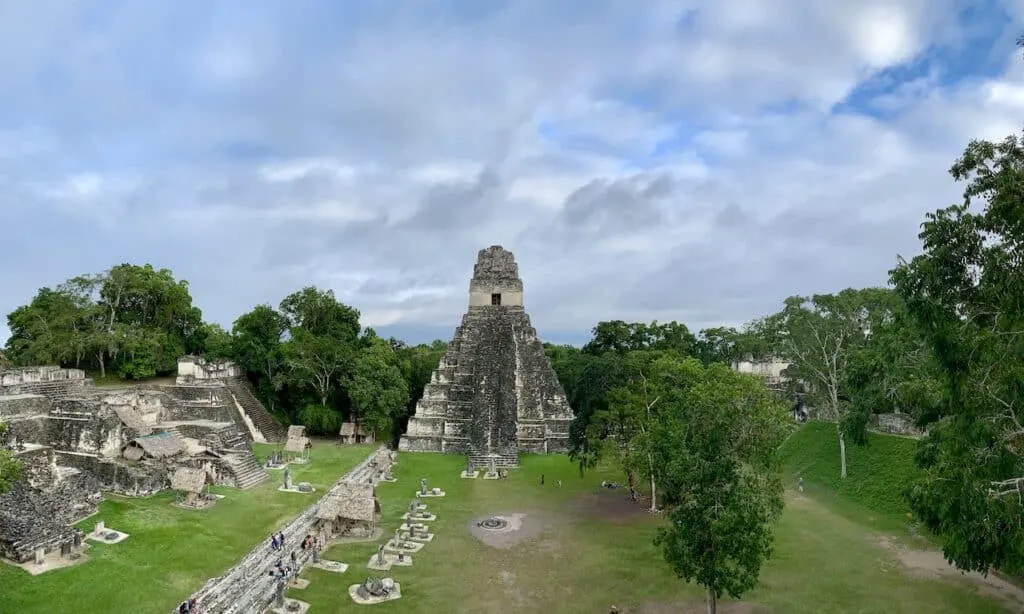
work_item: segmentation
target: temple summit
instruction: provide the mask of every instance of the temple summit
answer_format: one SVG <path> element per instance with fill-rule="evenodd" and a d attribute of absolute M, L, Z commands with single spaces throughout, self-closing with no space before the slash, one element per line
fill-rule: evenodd
<path fill-rule="evenodd" d="M 464 315 L 445 354 L 426 387 L 399 445 L 400 450 L 467 454 L 479 463 L 497 461 L 499 466 L 516 465 L 519 452 L 538 453 L 566 452 L 569 426 L 573 417 L 563 390 L 523 307 L 523 285 L 513 254 L 500 246 L 492 246 L 479 251 L 470 286 L 468 311 Z"/>

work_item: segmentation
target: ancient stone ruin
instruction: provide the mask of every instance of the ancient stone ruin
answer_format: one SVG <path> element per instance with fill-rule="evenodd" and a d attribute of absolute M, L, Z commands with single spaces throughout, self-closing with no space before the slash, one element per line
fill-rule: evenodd
<path fill-rule="evenodd" d="M 170 487 L 178 468 L 196 470 L 190 483 L 180 473 L 177 488 L 186 500 L 195 502 L 202 489 L 190 495 L 199 474 L 203 481 L 247 489 L 268 477 L 249 448 L 252 441 L 283 441 L 285 431 L 260 404 L 237 367 L 228 362 L 207 363 L 199 357 L 180 358 L 176 384 L 96 388 L 81 370 L 46 366 L 0 370 L 0 420 L 9 426 L 1 446 L 11 449 L 25 468 L 25 475 L 8 494 L 0 495 L 0 557 L 23 563 L 53 552 L 68 555 L 81 544 L 81 532 L 70 525 L 94 512 L 102 490 L 128 496 L 147 496 Z"/>
<path fill-rule="evenodd" d="M 346 422 L 341 425 L 339 433 L 340 443 L 345 444 L 372 444 L 375 440 L 373 433 L 366 431 L 361 424 L 359 425 L 350 422 Z"/>
<path fill-rule="evenodd" d="M 479 251 L 470 286 L 469 307 L 446 353 L 432 376 L 400 442 L 400 450 L 467 453 L 482 467 L 493 459 L 501 467 L 516 466 L 519 452 L 547 453 L 567 450 L 568 430 L 572 415 L 563 390 L 523 307 L 523 286 L 513 254 L 498 245 Z"/>
<path fill-rule="evenodd" d="M 380 519 L 381 507 L 376 497 L 376 489 L 372 483 L 361 483 L 343 482 L 321 500 L 317 513 L 316 529 L 328 539 L 339 537 L 351 537 L 366 538 L 372 536 Z"/>

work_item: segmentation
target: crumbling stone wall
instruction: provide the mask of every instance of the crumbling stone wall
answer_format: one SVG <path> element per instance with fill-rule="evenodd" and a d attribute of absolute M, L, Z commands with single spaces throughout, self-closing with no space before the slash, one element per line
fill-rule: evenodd
<path fill-rule="evenodd" d="M 122 447 L 129 441 L 132 434 L 125 429 L 121 420 L 109 406 L 104 406 L 96 399 L 57 399 L 48 417 L 50 424 L 47 443 L 61 450 L 73 451 L 110 457 L 118 456 Z"/>
<path fill-rule="evenodd" d="M 207 362 L 204 358 L 193 356 L 184 356 L 178 359 L 178 367 L 177 384 L 195 384 L 215 380 L 220 380 L 238 377 L 244 375 L 242 369 L 230 361 Z"/>
<path fill-rule="evenodd" d="M 873 416 L 874 427 L 881 432 L 916 437 L 922 436 L 925 431 L 915 426 L 913 418 L 910 414 L 900 413 L 887 413 L 885 414 L 877 414 Z"/>
<path fill-rule="evenodd" d="M 39 366 L 0 370 L 0 396 L 24 394 L 40 394 L 57 398 L 81 392 L 92 385 L 92 381 L 85 377 L 85 372 L 78 369 L 65 369 L 54 366 Z"/>
<path fill-rule="evenodd" d="M 95 478 L 98 490 L 120 494 L 126 496 L 147 496 L 157 493 L 168 486 L 172 468 L 161 462 L 145 461 L 132 464 L 125 461 L 102 458 L 98 456 L 57 450 L 55 453 L 59 466 L 77 469 Z"/>
<path fill-rule="evenodd" d="M 20 562 L 30 561 L 38 547 L 49 553 L 80 538 L 79 532 L 69 525 L 94 512 L 100 497 L 98 481 L 91 474 L 70 468 L 58 466 L 52 448 L 36 448 L 16 455 L 24 470 L 23 476 L 10 492 L 0 496 L 0 556 Z"/>
<path fill-rule="evenodd" d="M 50 409 L 50 403 L 47 398 L 41 395 L 21 394 L 8 396 L 0 396 L 0 422 L 6 423 L 7 427 L 4 442 L 45 442 L 47 435 L 48 422 L 45 417 Z"/>

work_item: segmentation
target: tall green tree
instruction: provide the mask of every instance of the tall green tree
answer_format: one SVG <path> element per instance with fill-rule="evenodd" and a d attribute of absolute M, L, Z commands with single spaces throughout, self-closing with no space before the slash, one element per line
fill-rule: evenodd
<path fill-rule="evenodd" d="M 261 304 L 239 317 L 233 324 L 231 337 L 230 358 L 250 375 L 250 379 L 255 380 L 257 390 L 273 411 L 278 403 L 278 395 L 285 383 L 285 357 L 282 344 L 289 325 L 288 319 L 269 305 Z"/>
<path fill-rule="evenodd" d="M 943 538 L 945 556 L 960 569 L 986 572 L 993 566 L 1015 574 L 1024 571 L 1024 426 L 1020 413 L 1024 401 L 1024 141 L 1012 135 L 1001 142 L 972 141 L 949 171 L 954 179 L 965 184 L 963 202 L 928 214 L 920 235 L 924 252 L 909 261 L 901 260 L 890 276 L 921 334 L 934 353 L 943 386 L 942 411 L 917 453 L 923 476 L 909 490 L 910 507 L 926 526 Z"/>
<path fill-rule="evenodd" d="M 668 513 L 668 526 L 660 529 L 655 542 L 678 577 L 701 586 L 707 591 L 708 613 L 715 614 L 718 600 L 725 594 L 738 598 L 756 585 L 764 561 L 771 556 L 775 522 L 783 509 L 782 486 L 774 456 L 785 435 L 786 410 L 758 378 L 734 372 L 721 362 L 705 367 L 697 360 L 663 357 L 650 366 L 651 374 L 661 381 L 662 418 L 653 422 L 649 443 L 664 491 L 671 492 L 677 503 Z"/>
<path fill-rule="evenodd" d="M 673 351 L 685 356 L 693 355 L 697 340 L 684 324 L 676 322 L 660 323 L 656 322 L 646 323 L 635 322 L 630 324 L 620 320 L 599 322 L 594 329 L 592 338 L 583 348 L 584 353 L 597 355 L 608 352 L 623 354 L 637 350 Z"/>
<path fill-rule="evenodd" d="M 865 343 L 857 347 L 850 356 L 842 385 L 849 396 L 853 414 L 866 417 L 873 413 L 888 413 L 892 412 L 909 414 L 920 427 L 933 422 L 941 415 L 942 389 L 934 354 L 919 334 L 901 302 L 887 317 L 875 318 Z"/>
<path fill-rule="evenodd" d="M 570 382 L 563 381 L 568 400 L 574 412 L 574 419 L 570 425 L 569 438 L 569 458 L 577 463 L 581 475 L 598 464 L 609 449 L 606 444 L 615 434 L 607 420 L 600 419 L 609 408 L 609 392 L 627 382 L 624 356 L 613 351 L 598 355 L 580 353 L 574 359 L 575 364 L 562 365 L 573 376 Z"/>
<path fill-rule="evenodd" d="M 17 365 L 57 364 L 99 371 L 102 377 L 112 370 L 125 378 L 139 379 L 157 374 L 173 373 L 180 355 L 203 352 L 201 311 L 193 306 L 187 282 L 176 280 L 170 270 L 122 263 L 99 275 L 84 275 L 71 278 L 55 289 L 42 288 L 29 304 L 19 308 L 7 316 L 12 335 L 7 344 L 8 355 Z"/>
<path fill-rule="evenodd" d="M 771 317 L 769 326 L 773 326 L 778 350 L 782 357 L 791 362 L 788 372 L 791 377 L 809 382 L 814 390 L 815 405 L 821 415 L 836 422 L 839 442 L 842 478 L 847 477 L 846 439 L 849 434 L 856 443 L 866 443 L 866 417 L 861 413 L 851 412 L 842 389 L 851 355 L 867 342 L 873 319 L 895 308 L 895 294 L 885 289 L 870 288 L 861 290 L 848 289 L 834 295 L 795 296 L 787 298 L 782 311 Z"/>
<path fill-rule="evenodd" d="M 295 292 L 284 298 L 280 305 L 280 312 L 287 318 L 292 328 L 300 328 L 313 335 L 333 338 L 354 344 L 361 331 L 359 311 L 338 301 L 332 290 L 323 290 L 310 286 Z"/>
<path fill-rule="evenodd" d="M 654 457 L 650 443 L 650 435 L 656 421 L 660 419 L 662 408 L 674 383 L 664 377 L 657 361 L 664 352 L 633 351 L 624 358 L 625 381 L 623 385 L 610 391 L 608 395 L 608 408 L 594 415 L 592 423 L 592 436 L 604 436 L 606 441 L 612 442 L 628 478 L 631 496 L 636 497 L 635 474 L 648 481 L 650 492 L 650 511 L 655 512 L 658 508 L 657 474 Z M 675 354 L 669 353 L 673 360 L 680 359 Z"/>
<path fill-rule="evenodd" d="M 392 440 L 393 428 L 406 409 L 409 399 L 409 388 L 398 364 L 399 358 L 391 344 L 375 335 L 368 335 L 365 344 L 356 357 L 351 376 L 346 381 L 347 393 L 351 402 L 352 421 L 379 436 L 385 434 Z"/>
<path fill-rule="evenodd" d="M 341 381 L 352 369 L 354 357 L 353 348 L 343 344 L 330 336 L 316 335 L 302 328 L 292 328 L 291 338 L 284 348 L 285 361 L 293 377 L 312 388 L 315 393 L 315 397 L 321 406 L 327 407 L 330 396 L 338 387 Z"/>
<path fill-rule="evenodd" d="M 284 345 L 283 350 L 288 371 L 287 380 L 293 388 L 311 390 L 313 399 L 321 406 L 328 407 L 333 394 L 341 389 L 342 383 L 351 376 L 358 348 L 360 328 L 358 310 L 339 302 L 331 290 L 323 290 L 313 287 L 307 287 L 289 295 L 282 300 L 279 311 L 288 320 L 288 339 Z M 335 405 L 332 410 L 341 412 L 342 408 Z"/>

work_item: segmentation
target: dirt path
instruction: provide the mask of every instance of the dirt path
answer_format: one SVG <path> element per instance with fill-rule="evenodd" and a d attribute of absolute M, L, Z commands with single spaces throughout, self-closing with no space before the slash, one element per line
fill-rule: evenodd
<path fill-rule="evenodd" d="M 886 550 L 890 551 L 906 573 L 919 578 L 971 582 L 983 594 L 1001 600 L 1012 612 L 1019 612 L 1024 606 L 1024 590 L 994 574 L 986 576 L 976 572 L 963 573 L 947 562 L 940 551 L 912 549 L 890 536 L 875 535 L 876 543 Z"/>
<path fill-rule="evenodd" d="M 986 576 L 975 572 L 964 574 L 946 561 L 942 552 L 934 549 L 923 549 L 911 547 L 897 537 L 873 533 L 866 533 L 865 538 L 890 554 L 893 567 L 898 566 L 902 572 L 912 577 L 929 580 L 956 583 L 971 583 L 982 594 L 999 600 L 1012 612 L 1021 612 L 1024 607 L 1024 590 L 994 574 Z M 805 505 L 825 509 L 821 503 L 802 494 L 791 492 L 787 494 L 787 505 Z"/>

